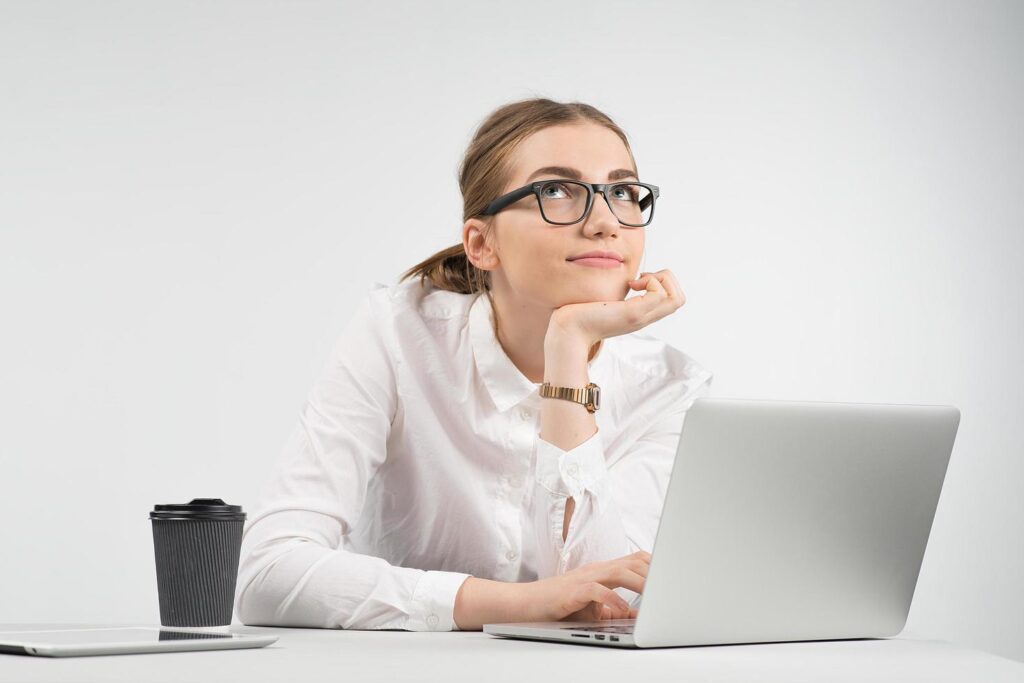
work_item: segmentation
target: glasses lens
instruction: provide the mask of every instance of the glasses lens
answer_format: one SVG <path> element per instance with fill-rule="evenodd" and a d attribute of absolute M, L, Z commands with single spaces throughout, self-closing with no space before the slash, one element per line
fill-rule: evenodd
<path fill-rule="evenodd" d="M 608 202 L 619 221 L 626 225 L 639 226 L 646 225 L 649 221 L 654 207 L 654 197 L 652 192 L 643 185 L 631 183 L 622 183 L 610 188 L 608 194 Z"/>
<path fill-rule="evenodd" d="M 546 220 L 555 223 L 573 223 L 581 219 L 586 209 L 587 199 L 587 188 L 583 185 L 566 181 L 553 181 L 544 184 L 540 190 L 540 197 L 541 209 Z"/>

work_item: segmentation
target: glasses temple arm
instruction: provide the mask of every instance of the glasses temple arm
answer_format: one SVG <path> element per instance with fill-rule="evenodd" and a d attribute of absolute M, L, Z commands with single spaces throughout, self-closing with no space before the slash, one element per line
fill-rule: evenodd
<path fill-rule="evenodd" d="M 524 197 L 534 193 L 532 184 L 518 189 L 494 200 L 489 204 L 485 208 L 481 215 L 492 215 Z"/>

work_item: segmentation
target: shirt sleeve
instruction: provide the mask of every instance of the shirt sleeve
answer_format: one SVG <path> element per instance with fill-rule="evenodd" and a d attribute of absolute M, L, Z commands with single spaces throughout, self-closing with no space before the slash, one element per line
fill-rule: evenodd
<path fill-rule="evenodd" d="M 237 614 L 243 624 L 351 629 L 458 630 L 453 618 L 455 596 L 469 574 L 394 566 L 381 558 L 342 549 L 343 538 L 356 523 L 364 503 L 369 482 L 386 457 L 386 443 L 397 407 L 396 379 L 379 321 L 386 302 L 371 292 L 359 305 L 310 394 L 273 473 L 245 527 L 235 597 Z"/>
<path fill-rule="evenodd" d="M 540 548 L 538 572 L 541 577 L 561 574 L 589 563 L 619 558 L 640 550 L 652 551 L 685 414 L 696 398 L 708 395 L 713 376 L 705 370 L 703 379 L 649 425 L 623 455 L 608 467 L 600 429 L 584 442 L 567 451 L 537 437 L 535 458 L 537 486 L 532 515 Z M 562 536 L 566 504 L 570 496 L 576 501 L 564 542 Z M 634 606 L 639 605 L 640 595 L 621 586 L 615 591 Z"/>

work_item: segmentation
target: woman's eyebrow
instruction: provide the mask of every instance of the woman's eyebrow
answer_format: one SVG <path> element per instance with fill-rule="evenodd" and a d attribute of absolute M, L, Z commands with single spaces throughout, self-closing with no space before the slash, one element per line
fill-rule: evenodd
<path fill-rule="evenodd" d="M 582 175 L 579 170 L 570 167 L 552 166 L 548 166 L 535 170 L 527 179 L 527 183 L 538 175 L 547 174 L 551 174 L 578 180 L 582 180 Z M 618 169 L 608 173 L 608 180 L 612 181 L 630 177 L 638 179 L 638 177 L 634 171 L 627 169 Z"/>

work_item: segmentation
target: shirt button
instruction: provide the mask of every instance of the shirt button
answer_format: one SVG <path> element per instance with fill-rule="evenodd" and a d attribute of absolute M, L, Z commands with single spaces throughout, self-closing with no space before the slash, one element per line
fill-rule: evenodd
<path fill-rule="evenodd" d="M 574 477 L 578 474 L 579 468 L 576 463 L 573 463 L 568 466 L 567 471 L 569 475 Z"/>
<path fill-rule="evenodd" d="M 532 418 L 532 414 L 529 410 L 524 408 L 519 411 L 519 417 L 524 421 L 528 421 Z"/>
<path fill-rule="evenodd" d="M 432 628 L 436 627 L 439 622 L 439 618 L 436 614 L 432 614 L 427 617 L 427 624 Z"/>
<path fill-rule="evenodd" d="M 509 549 L 506 554 L 506 558 L 510 561 L 511 561 L 515 560 L 518 555 L 518 554 L 515 550 Z"/>
<path fill-rule="evenodd" d="M 509 481 L 510 485 L 514 488 L 518 488 L 522 486 L 523 482 L 522 478 L 518 476 L 513 476 Z"/>

